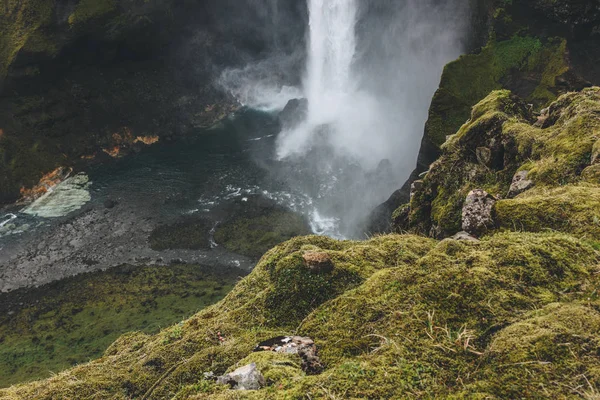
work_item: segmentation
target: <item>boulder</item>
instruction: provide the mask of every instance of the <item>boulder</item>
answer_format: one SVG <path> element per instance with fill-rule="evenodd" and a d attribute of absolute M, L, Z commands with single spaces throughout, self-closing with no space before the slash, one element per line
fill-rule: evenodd
<path fill-rule="evenodd" d="M 522 193 L 530 189 L 534 186 L 534 182 L 527 179 L 529 171 L 519 171 L 514 175 L 508 194 L 508 198 L 513 198 Z"/>
<path fill-rule="evenodd" d="M 303 254 L 303 258 L 305 265 L 311 272 L 318 273 L 327 273 L 333 271 L 334 265 L 330 257 L 327 253 L 323 252 L 310 251 Z"/>
<path fill-rule="evenodd" d="M 282 111 L 278 115 L 280 123 L 284 128 L 292 128 L 302 122 L 306 117 L 308 110 L 308 100 L 303 98 L 304 99 L 291 99 L 286 105 Z"/>
<path fill-rule="evenodd" d="M 484 190 L 480 189 L 475 189 L 469 193 L 465 201 L 462 211 L 462 229 L 466 232 L 477 237 L 481 235 L 494 226 L 493 216 L 492 214 L 496 199 Z"/>
<path fill-rule="evenodd" d="M 260 371 L 258 371 L 256 363 L 251 363 L 251 364 L 241 367 L 232 372 L 222 376 L 217 377 L 217 383 L 221 384 L 228 385 L 235 390 L 257 390 L 264 386 L 265 386 L 265 380 Z"/>

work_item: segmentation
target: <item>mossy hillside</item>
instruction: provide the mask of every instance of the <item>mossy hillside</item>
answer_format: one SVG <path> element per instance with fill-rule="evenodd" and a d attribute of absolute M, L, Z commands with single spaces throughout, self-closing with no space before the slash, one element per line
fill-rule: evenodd
<path fill-rule="evenodd" d="M 251 197 L 228 219 L 217 225 L 214 235 L 214 239 L 218 245 L 222 245 L 230 251 L 258 259 L 267 251 L 275 246 L 296 236 L 309 235 L 311 231 L 307 221 L 304 217 L 292 211 L 260 198 Z"/>
<path fill-rule="evenodd" d="M 277 247 L 266 254 L 250 276 L 241 281 L 222 302 L 199 313 L 182 324 L 165 330 L 157 335 L 129 334 L 114 343 L 100 360 L 76 367 L 71 372 L 51 378 L 58 385 L 24 386 L 0 392 L 0 396 L 29 396 L 34 392 L 40 399 L 49 396 L 87 398 L 116 398 L 139 397 L 148 391 L 164 374 L 168 373 L 153 391 L 155 398 L 172 396 L 185 386 L 197 384 L 203 372 L 222 373 L 250 354 L 256 343 L 267 338 L 292 332 L 309 313 L 328 300 L 339 295 L 349 288 L 357 287 L 378 269 L 414 262 L 428 252 L 435 242 L 414 236 L 385 236 L 366 242 L 341 242 L 321 237 L 310 237 L 294 239 Z M 336 266 L 330 275 L 325 274 L 320 288 L 325 295 L 314 299 L 314 293 L 302 279 L 312 282 L 309 270 L 303 266 L 306 272 L 295 272 L 289 279 L 298 279 L 296 288 L 288 293 L 287 298 L 275 301 L 283 291 L 275 285 L 284 285 L 287 291 L 293 282 L 286 282 L 287 270 L 298 271 L 303 261 L 300 255 L 307 250 L 327 251 Z M 79 381 L 70 384 L 60 393 L 54 390 L 77 375 Z M 286 310 L 295 310 L 286 319 L 279 320 Z M 96 376 L 92 381 L 84 376 Z M 15 389 L 24 392 L 11 392 Z"/>
<path fill-rule="evenodd" d="M 505 229 L 537 232 L 545 230 L 553 230 L 571 232 L 576 235 L 594 240 L 600 240 L 600 185 L 569 185 L 556 188 L 535 188 L 518 196 L 514 199 L 501 200 L 495 206 L 496 219 L 499 226 Z"/>
<path fill-rule="evenodd" d="M 591 307 L 587 304 L 568 304 L 554 303 L 532 312 L 519 322 L 507 327 L 498 333 L 490 345 L 481 370 L 477 373 L 478 381 L 472 385 L 467 385 L 466 393 L 476 392 L 482 398 L 492 396 L 496 398 L 574 398 L 593 399 L 598 396 L 598 388 L 597 384 L 600 374 L 597 363 L 600 329 L 600 315 L 596 307 Z"/>
<path fill-rule="evenodd" d="M 600 135 L 600 88 L 588 88 L 580 92 L 566 94 L 550 105 L 548 113 L 534 126 L 526 104 L 507 91 L 495 91 L 474 107 L 469 121 L 442 146 L 443 154 L 432 166 L 423 180 L 422 188 L 412 197 L 408 226 L 397 226 L 398 230 L 409 229 L 413 231 L 440 237 L 451 235 L 461 230 L 461 209 L 468 191 L 478 188 L 483 189 L 499 199 L 505 198 L 514 175 L 518 171 L 529 171 L 528 179 L 533 181 L 539 190 L 523 194 L 515 200 L 502 200 L 497 205 L 502 228 L 539 231 L 540 227 L 553 228 L 580 234 L 585 232 L 597 235 L 594 225 L 575 221 L 587 221 L 595 217 L 589 213 L 596 207 L 596 190 L 590 165 L 593 159 L 593 148 Z M 569 216 L 573 223 L 550 223 L 550 219 L 562 214 L 553 214 L 566 200 L 568 191 L 581 200 L 580 204 L 569 209 L 576 213 Z M 478 149 L 489 149 L 490 158 L 484 161 L 477 156 Z M 519 205 L 518 217 L 510 218 L 513 206 Z M 531 219 L 542 218 L 547 210 L 547 220 L 532 223 Z M 523 206 L 526 201 L 530 205 L 527 212 Z M 582 191 L 587 191 L 592 197 L 586 198 Z M 588 182 L 585 186 L 575 187 L 583 182 Z M 535 204 L 541 206 L 536 212 Z"/>
<path fill-rule="evenodd" d="M 536 37 L 528 36 L 515 36 L 507 40 L 499 41 L 492 39 L 479 53 L 465 55 L 447 65 L 442 75 L 440 86 L 433 98 L 425 131 L 425 137 L 438 148 L 445 142 L 446 136 L 455 133 L 468 118 L 472 107 L 487 96 L 491 91 L 506 88 L 514 89 L 528 101 L 539 107 L 548 103 L 556 98 L 556 79 L 569 70 L 566 60 L 566 42 L 560 39 L 544 41 Z M 533 76 L 525 87 L 510 84 L 519 80 L 522 75 Z"/>
<path fill-rule="evenodd" d="M 86 362 L 101 355 L 115 339 L 125 332 L 132 330 L 154 333 L 167 326 L 180 321 L 224 297 L 243 272 L 233 269 L 217 272 L 205 267 L 189 265 L 175 265 L 166 267 L 136 267 L 124 266 L 97 273 L 86 274 L 34 289 L 21 290 L 1 295 L 2 311 L 0 321 L 0 387 L 29 380 L 44 378 L 77 364 Z"/>
<path fill-rule="evenodd" d="M 496 235 L 479 243 L 469 243 L 445 240 L 414 264 L 379 270 L 360 286 L 347 292 L 313 311 L 298 329 L 300 334 L 317 338 L 322 359 L 329 366 L 321 376 L 307 376 L 299 372 L 295 377 L 285 378 L 263 390 L 241 394 L 217 387 L 197 386 L 195 399 L 209 399 L 396 398 L 545 398 L 572 398 L 599 388 L 598 359 L 594 351 L 598 332 L 597 294 L 599 254 L 586 243 L 563 234 L 530 234 L 510 233 Z M 539 325 L 531 326 L 532 310 L 546 317 Z M 534 371 L 541 375 L 531 378 Z"/>
<path fill-rule="evenodd" d="M 5 77 L 9 68 L 21 50 L 35 34 L 38 30 L 52 22 L 54 5 L 54 1 L 34 0 L 21 1 L 13 0 L 6 0 L 0 10 L 0 85 Z M 56 52 L 55 48 L 49 46 L 48 51 L 52 53 Z"/>

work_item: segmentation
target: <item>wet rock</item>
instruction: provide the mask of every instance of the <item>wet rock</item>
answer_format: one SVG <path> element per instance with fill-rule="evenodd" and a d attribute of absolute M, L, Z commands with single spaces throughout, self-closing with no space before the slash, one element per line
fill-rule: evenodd
<path fill-rule="evenodd" d="M 315 273 L 327 273 L 333 271 L 334 265 L 330 257 L 327 253 L 323 252 L 317 252 L 311 251 L 303 254 L 303 259 L 305 264 L 308 269 Z"/>
<path fill-rule="evenodd" d="M 118 203 L 118 202 L 112 199 L 106 199 L 104 202 L 104 207 L 107 209 L 111 209 L 115 207 Z"/>
<path fill-rule="evenodd" d="M 323 366 L 319 358 L 316 345 L 310 337 L 292 336 L 280 336 L 261 342 L 255 347 L 254 351 L 270 351 L 289 354 L 298 354 L 302 360 L 301 369 L 309 374 L 317 374 L 323 371 Z"/>
<path fill-rule="evenodd" d="M 479 240 L 467 232 L 463 231 L 456 233 L 455 235 L 451 237 L 452 240 L 463 241 L 479 242 Z"/>
<path fill-rule="evenodd" d="M 297 125 L 305 119 L 307 114 L 308 108 L 308 99 L 291 99 L 286 105 L 283 110 L 279 114 L 279 118 L 281 125 L 285 128 L 291 128 Z"/>
<path fill-rule="evenodd" d="M 232 372 L 222 376 L 217 377 L 217 383 L 228 385 L 235 390 L 257 390 L 265 385 L 265 380 L 260 371 L 258 371 L 256 363 L 253 363 L 239 368 Z"/>
<path fill-rule="evenodd" d="M 479 163 L 486 166 L 489 166 L 492 158 L 492 153 L 490 149 L 486 147 L 480 147 L 476 148 L 476 156 Z"/>
<path fill-rule="evenodd" d="M 530 189 L 534 186 L 534 182 L 527 179 L 529 172 L 527 171 L 520 171 L 515 174 L 513 178 L 512 183 L 509 189 L 508 196 L 509 198 L 513 198 L 522 193 Z"/>
<path fill-rule="evenodd" d="M 479 236 L 483 234 L 494 225 L 492 213 L 496 199 L 484 190 L 480 189 L 475 189 L 470 192 L 467 197 L 462 212 L 462 227 L 465 232 L 475 236 Z"/>

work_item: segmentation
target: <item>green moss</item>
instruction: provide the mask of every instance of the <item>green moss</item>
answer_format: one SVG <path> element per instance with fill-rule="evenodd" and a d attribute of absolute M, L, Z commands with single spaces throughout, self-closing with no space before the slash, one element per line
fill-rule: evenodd
<path fill-rule="evenodd" d="M 68 21 L 71 26 L 76 25 L 83 24 L 106 15 L 116 10 L 116 4 L 115 0 L 81 0 L 78 4 L 74 12 L 69 16 Z"/>
<path fill-rule="evenodd" d="M 526 99 L 538 105 L 545 104 L 557 97 L 549 91 L 555 87 L 555 78 L 566 72 L 565 53 L 565 42 L 543 44 L 538 38 L 516 36 L 508 40 L 499 42 L 492 40 L 478 53 L 463 56 L 446 66 L 443 73 L 440 86 L 433 99 L 426 128 L 426 137 L 438 147 L 444 143 L 446 136 L 454 134 L 468 118 L 472 107 L 487 96 L 492 91 L 506 87 L 504 82 L 507 77 L 517 72 L 530 73 L 539 71 L 540 75 L 539 84 L 535 91 Z"/>
<path fill-rule="evenodd" d="M 276 245 L 297 236 L 310 234 L 310 229 L 306 221 L 302 216 L 287 210 L 275 208 L 257 214 L 243 215 L 232 219 L 218 226 L 215 233 L 215 241 L 229 250 L 236 253 L 257 258 Z"/>
<path fill-rule="evenodd" d="M 600 186 L 573 186 L 572 185 L 550 189 L 540 188 L 528 191 L 514 199 L 502 200 L 495 205 L 496 219 L 500 227 L 515 230 L 538 231 L 549 229 L 572 233 L 576 235 L 598 240 L 600 239 Z"/>
<path fill-rule="evenodd" d="M 34 36 L 40 38 L 36 31 L 51 22 L 54 6 L 54 1 L 34 0 L 18 1 L 8 1 L 1 9 L 0 16 L 0 83 L 3 81 L 11 65 L 20 51 L 28 42 Z"/>
<path fill-rule="evenodd" d="M 473 108 L 470 120 L 444 143 L 440 159 L 433 164 L 423 180 L 422 188 L 414 194 L 410 204 L 409 231 L 443 237 L 456 233 L 461 229 L 462 206 L 469 190 L 482 189 L 500 199 L 506 196 L 514 175 L 518 171 L 528 171 L 528 178 L 539 188 L 521 195 L 517 200 L 501 200 L 497 206 L 499 225 L 505 229 L 529 230 L 554 229 L 596 237 L 598 230 L 594 223 L 597 192 L 595 177 L 595 166 L 589 166 L 593 159 L 594 146 L 600 135 L 600 122 L 597 117 L 600 107 L 600 88 L 589 88 L 577 93 L 566 94 L 550 105 L 548 115 L 537 124 L 532 126 L 526 105 L 508 91 L 495 91 Z M 476 157 L 479 148 L 487 148 L 492 156 L 487 163 Z M 589 182 L 587 186 L 573 186 L 583 181 Z"/>
<path fill-rule="evenodd" d="M 600 377 L 596 350 L 599 346 L 600 322 L 600 314 L 592 308 L 577 304 L 551 304 L 538 311 L 533 312 L 521 321 L 502 330 L 493 340 L 485 357 L 483 370 L 479 372 L 479 381 L 468 390 L 491 394 L 496 398 L 538 397 L 550 392 L 554 398 L 597 398 L 597 383 Z"/>
<path fill-rule="evenodd" d="M 102 354 L 107 347 L 121 334 L 130 330 L 138 330 L 148 333 L 155 333 L 161 328 L 174 323 L 223 298 L 236 281 L 239 270 L 216 272 L 197 266 L 144 267 L 138 268 L 125 266 L 102 272 L 82 275 L 35 289 L 21 290 L 1 295 L 2 310 L 0 324 L 0 386 L 5 386 L 27 380 L 43 378 L 76 364 L 83 363 Z M 135 346 L 129 338 L 119 346 Z"/>

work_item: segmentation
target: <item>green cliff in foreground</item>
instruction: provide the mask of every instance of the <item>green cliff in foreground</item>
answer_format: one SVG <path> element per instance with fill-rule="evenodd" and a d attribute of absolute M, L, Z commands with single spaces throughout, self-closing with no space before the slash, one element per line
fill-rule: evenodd
<path fill-rule="evenodd" d="M 562 96 L 535 121 L 527 105 L 507 91 L 494 92 L 472 109 L 471 119 L 443 145 L 443 154 L 414 192 L 411 203 L 395 213 L 397 229 L 439 237 L 451 235 L 462 229 L 460 218 L 465 196 L 473 189 L 484 189 L 495 198 L 491 225 L 475 240 L 438 240 L 413 234 L 380 236 L 364 242 L 340 241 L 312 236 L 293 239 L 267 252 L 254 270 L 221 301 L 183 322 L 152 336 L 141 332 L 123 335 L 98 360 L 75 367 L 46 380 L 0 390 L 0 399 L 217 399 L 540 398 L 598 398 L 600 389 L 600 183 L 598 176 L 600 137 L 600 87 Z M 312 375 L 303 371 L 299 355 L 251 351 L 258 342 L 277 336 L 293 334 L 311 337 L 316 342 L 325 371 Z M 235 391 L 215 383 L 208 373 L 219 375 L 254 362 L 265 377 L 265 387 L 255 391 Z M 310 252 L 326 253 L 334 267 L 315 271 L 307 267 L 303 256 Z M 515 173 L 526 171 L 528 184 L 508 195 Z"/>

